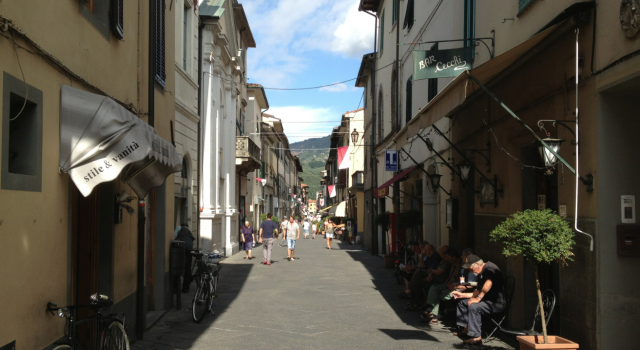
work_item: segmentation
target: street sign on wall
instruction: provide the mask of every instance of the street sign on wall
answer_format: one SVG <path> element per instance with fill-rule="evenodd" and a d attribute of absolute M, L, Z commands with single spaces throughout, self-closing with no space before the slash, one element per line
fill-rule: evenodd
<path fill-rule="evenodd" d="M 443 50 L 421 51 L 413 51 L 414 69 L 413 80 L 448 77 L 456 77 L 464 71 L 472 69 L 472 50 L 476 47 L 471 47 Z"/>
<path fill-rule="evenodd" d="M 398 155 L 396 150 L 386 150 L 385 160 L 386 166 L 386 171 L 390 171 L 397 172 L 398 170 Z"/>

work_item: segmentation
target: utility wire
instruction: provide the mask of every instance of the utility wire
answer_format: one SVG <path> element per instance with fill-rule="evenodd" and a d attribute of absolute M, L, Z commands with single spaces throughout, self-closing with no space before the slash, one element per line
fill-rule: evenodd
<path fill-rule="evenodd" d="M 347 80 L 326 85 L 310 87 L 298 88 L 273 88 L 263 87 L 263 89 L 267 90 L 290 91 L 309 90 L 318 89 L 326 87 L 329 87 L 337 85 L 356 80 L 361 77 L 369 76 L 372 73 L 368 73 L 361 76 L 360 76 Z M 390 66 L 395 64 L 395 60 L 393 62 L 374 71 L 375 72 L 379 71 Z"/>

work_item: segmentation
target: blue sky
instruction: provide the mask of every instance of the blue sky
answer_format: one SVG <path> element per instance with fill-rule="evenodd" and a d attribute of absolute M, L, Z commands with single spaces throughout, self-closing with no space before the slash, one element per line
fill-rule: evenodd
<path fill-rule="evenodd" d="M 248 82 L 261 84 L 266 88 L 294 88 L 324 85 L 355 78 L 361 63 L 362 55 L 373 50 L 374 28 L 374 17 L 357 11 L 359 0 L 241 0 L 246 12 L 258 48 L 248 50 Z M 306 122 L 339 121 L 343 113 L 361 107 L 362 88 L 354 88 L 355 81 L 319 90 L 291 91 L 265 90 L 271 107 L 267 113 L 282 119 L 287 136 L 291 142 L 326 135 L 340 123 L 298 123 Z"/>

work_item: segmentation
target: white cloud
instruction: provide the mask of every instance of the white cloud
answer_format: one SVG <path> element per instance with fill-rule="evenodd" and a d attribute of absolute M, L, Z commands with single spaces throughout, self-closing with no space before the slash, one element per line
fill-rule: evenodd
<path fill-rule="evenodd" d="M 267 113 L 276 117 L 282 120 L 284 131 L 290 143 L 304 140 L 310 138 L 315 138 L 329 135 L 334 127 L 340 125 L 341 114 L 328 108 L 316 108 L 304 106 L 287 106 L 283 107 L 276 107 L 269 109 Z"/>
<path fill-rule="evenodd" d="M 319 91 L 334 92 L 340 92 L 347 91 L 349 88 L 343 83 L 337 83 L 339 84 L 324 87 L 320 88 Z"/>
<path fill-rule="evenodd" d="M 287 87 L 291 85 L 294 76 L 308 68 L 307 57 L 311 51 L 319 51 L 340 56 L 359 59 L 364 54 L 372 50 L 374 34 L 374 17 L 357 11 L 359 0 L 317 0 L 311 1 L 289 0 L 244 0 L 243 2 L 251 28 L 257 42 L 257 48 L 250 50 L 248 75 L 252 81 L 268 86 Z"/>

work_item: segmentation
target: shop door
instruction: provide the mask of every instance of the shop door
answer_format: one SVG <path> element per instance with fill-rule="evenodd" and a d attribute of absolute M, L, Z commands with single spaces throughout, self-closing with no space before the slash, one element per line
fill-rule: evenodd
<path fill-rule="evenodd" d="M 73 251 L 74 260 L 73 267 L 74 272 L 73 287 L 73 304 L 88 304 L 91 295 L 98 292 L 99 254 L 100 250 L 99 243 L 99 210 L 100 186 L 97 186 L 88 197 L 84 197 L 78 190 L 74 188 L 74 205 L 73 220 L 74 224 L 72 233 L 73 239 Z M 95 322 L 90 322 L 77 327 L 77 335 L 83 348 L 90 348 L 89 344 L 94 344 L 96 338 L 95 329 Z M 91 316 L 90 310 L 84 308 L 78 310 L 78 321 Z"/>

